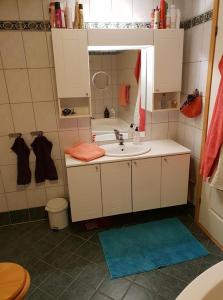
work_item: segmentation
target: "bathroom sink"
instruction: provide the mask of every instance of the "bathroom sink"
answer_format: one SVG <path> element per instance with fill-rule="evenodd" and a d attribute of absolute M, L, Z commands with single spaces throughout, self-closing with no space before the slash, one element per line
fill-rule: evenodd
<path fill-rule="evenodd" d="M 143 154 L 149 152 L 151 149 L 148 143 L 144 143 L 142 142 L 138 144 L 135 144 L 131 142 L 126 142 L 128 143 L 124 143 L 124 145 L 119 145 L 118 143 L 112 144 L 101 145 L 100 147 L 104 149 L 106 151 L 105 155 L 114 157 L 118 157 L 135 156 Z"/>

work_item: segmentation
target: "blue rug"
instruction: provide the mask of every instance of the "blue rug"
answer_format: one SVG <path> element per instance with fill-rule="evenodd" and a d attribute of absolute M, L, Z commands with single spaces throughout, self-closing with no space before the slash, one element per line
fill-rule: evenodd
<path fill-rule="evenodd" d="M 99 233 L 100 242 L 101 242 L 107 264 L 112 278 L 117 278 L 151 270 L 197 258 L 208 255 L 207 250 L 201 245 L 184 225 L 176 218 L 160 220 L 117 229 L 112 229 Z"/>

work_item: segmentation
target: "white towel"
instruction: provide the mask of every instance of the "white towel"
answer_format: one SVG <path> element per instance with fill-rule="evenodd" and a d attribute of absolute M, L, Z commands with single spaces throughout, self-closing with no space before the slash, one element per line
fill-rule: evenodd
<path fill-rule="evenodd" d="M 210 181 L 210 185 L 215 188 L 219 190 L 223 190 L 223 145 L 221 148 L 218 164 Z"/>

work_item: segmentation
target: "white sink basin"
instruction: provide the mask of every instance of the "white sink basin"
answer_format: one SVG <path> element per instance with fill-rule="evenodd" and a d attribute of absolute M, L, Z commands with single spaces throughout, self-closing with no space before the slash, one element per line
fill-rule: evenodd
<path fill-rule="evenodd" d="M 143 154 L 149 152 L 151 149 L 148 144 L 149 143 L 144 143 L 142 142 L 138 144 L 135 144 L 131 142 L 128 142 L 123 145 L 124 146 L 117 144 L 119 143 L 102 145 L 100 147 L 104 149 L 106 152 L 106 154 L 107 156 L 118 157 L 135 156 Z"/>

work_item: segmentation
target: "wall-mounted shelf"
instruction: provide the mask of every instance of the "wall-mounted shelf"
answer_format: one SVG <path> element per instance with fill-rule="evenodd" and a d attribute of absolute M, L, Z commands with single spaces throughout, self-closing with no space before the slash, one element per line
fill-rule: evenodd
<path fill-rule="evenodd" d="M 91 117 L 91 101 L 89 97 L 85 97 L 87 98 L 59 98 L 58 101 L 59 111 L 59 115 L 61 119 L 69 119 L 87 117 Z M 67 108 L 74 110 L 74 114 L 68 115 L 63 115 L 63 111 L 66 107 Z"/>

